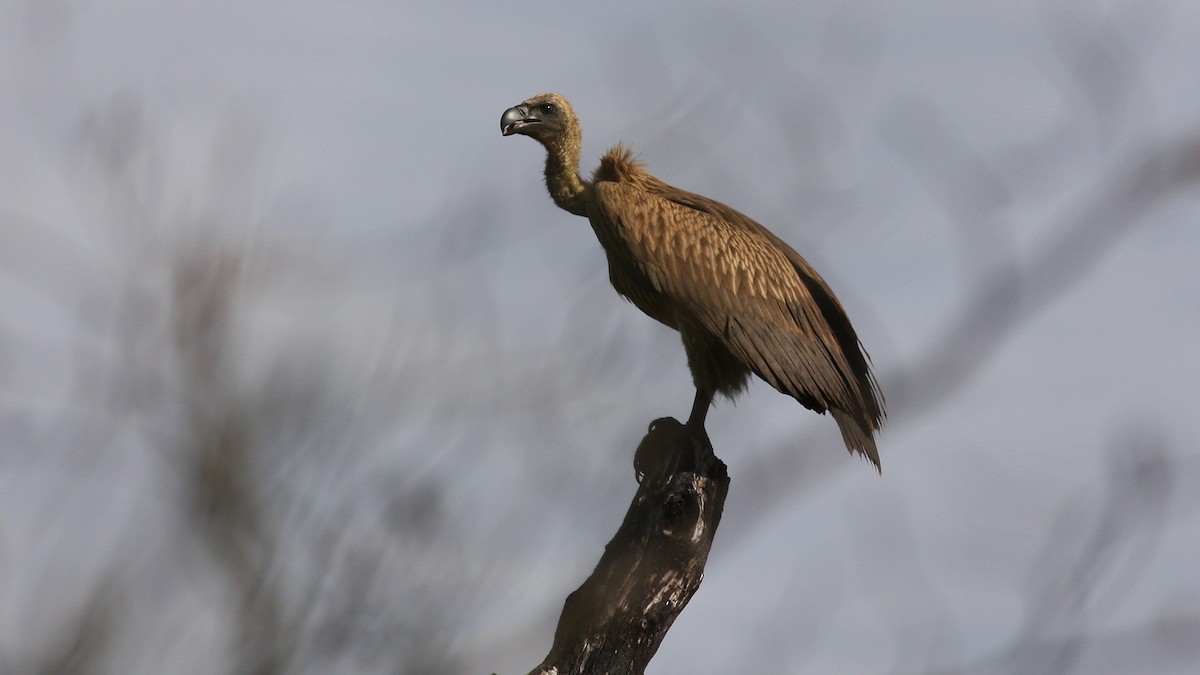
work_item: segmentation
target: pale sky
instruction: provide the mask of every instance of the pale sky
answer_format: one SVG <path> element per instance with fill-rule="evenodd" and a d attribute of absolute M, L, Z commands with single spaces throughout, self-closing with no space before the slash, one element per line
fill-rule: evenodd
<path fill-rule="evenodd" d="M 498 133 L 502 110 L 541 90 L 568 95 L 584 123 L 584 174 L 617 140 L 632 145 L 658 178 L 726 202 L 760 220 L 814 263 L 846 303 L 893 407 L 880 441 L 882 477 L 842 450 L 833 424 L 758 383 L 735 406 L 720 400 L 707 427 L 734 480 L 702 588 L 667 637 L 649 672 L 921 673 L 1004 658 L 1059 573 L 1068 576 L 1111 497 L 1113 461 L 1144 445 L 1166 448 L 1169 475 L 1144 529 L 1135 523 L 1074 613 L 1052 610 L 1048 635 L 1121 633 L 1168 617 L 1200 618 L 1198 462 L 1200 193 L 1196 180 L 1130 215 L 1118 189 L 1141 158 L 1196 142 L 1200 124 L 1200 6 L 1193 2 L 1004 2 L 602 3 L 278 3 L 224 2 L 3 2 L 0 12 L 0 382 L 4 380 L 0 498 L 0 668 L 30 657 L 140 539 L 169 536 L 143 505 L 175 503 L 175 490 L 156 479 L 155 441 L 128 429 L 98 438 L 56 421 L 76 400 L 78 344 L 100 343 L 99 354 L 165 343 L 156 318 L 125 331 L 124 279 L 166 289 L 161 242 L 288 242 L 283 266 L 257 271 L 234 325 L 233 380 L 247 397 L 303 367 L 316 369 L 332 415 L 317 428 L 389 420 L 341 445 L 314 432 L 275 457 L 280 483 L 313 499 L 299 511 L 373 513 L 375 482 L 429 480 L 443 516 L 428 542 L 399 541 L 389 569 L 421 578 L 405 547 L 443 551 L 464 573 L 441 572 L 462 614 L 447 642 L 464 653 L 463 672 L 525 673 L 546 654 L 562 599 L 588 575 L 633 494 L 632 449 L 654 417 L 686 415 L 693 391 L 677 338 L 614 296 L 588 223 L 555 208 L 543 189 L 540 146 Z M 1019 323 L 985 324 L 1007 309 L 985 307 L 983 332 L 998 338 L 978 356 L 941 346 L 987 274 L 1015 260 Z M 225 640 L 213 622 L 163 621 L 164 654 L 114 660 L 132 669 L 156 657 L 164 672 L 213 672 L 194 660 Z M 1062 264 L 1038 260 L 1071 226 L 1113 217 L 1101 250 L 1064 250 Z M 127 177 L 87 159 L 97 136 L 146 138 Z M 1078 673 L 1185 672 L 1187 665 L 1142 661 L 1147 671 L 1090 650 L 1074 663 Z M 408 407 L 391 417 L 364 400 L 381 379 Z M 154 624 L 153 599 L 141 599 L 130 625 Z M 23 621 L 50 586 L 58 599 L 34 622 Z M 494 566 L 471 565 L 484 550 Z M 145 649 L 126 637 L 115 648 Z"/>

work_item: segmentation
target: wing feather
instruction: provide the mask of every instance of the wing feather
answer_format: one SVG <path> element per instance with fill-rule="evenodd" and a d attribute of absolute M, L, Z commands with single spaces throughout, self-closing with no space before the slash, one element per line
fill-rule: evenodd
<path fill-rule="evenodd" d="M 789 246 L 752 219 L 720 203 L 674 188 L 642 172 L 636 181 L 596 180 L 589 216 L 601 242 L 610 253 L 610 265 L 631 264 L 629 272 L 649 281 L 659 298 L 632 298 L 645 312 L 676 328 L 687 322 L 698 323 L 716 337 L 751 370 L 779 390 L 820 413 L 833 408 L 848 445 L 878 461 L 871 437 L 883 418 L 881 397 L 858 339 L 835 296 L 815 270 Z M 620 270 L 613 271 L 615 285 Z"/>

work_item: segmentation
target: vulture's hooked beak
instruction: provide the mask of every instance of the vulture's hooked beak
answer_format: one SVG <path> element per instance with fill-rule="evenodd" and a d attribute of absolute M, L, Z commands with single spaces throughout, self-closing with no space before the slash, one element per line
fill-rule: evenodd
<path fill-rule="evenodd" d="M 541 121 L 531 109 L 525 103 L 508 109 L 503 114 L 500 122 L 503 137 L 519 132 L 521 128 L 532 125 L 541 123 Z"/>

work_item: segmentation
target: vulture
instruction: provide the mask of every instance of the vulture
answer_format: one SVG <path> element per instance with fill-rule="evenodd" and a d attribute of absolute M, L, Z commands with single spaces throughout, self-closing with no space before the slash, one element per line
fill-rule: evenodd
<path fill-rule="evenodd" d="M 680 333 L 697 393 L 686 427 L 704 434 L 704 420 L 717 392 L 732 398 L 745 389 L 751 372 L 813 411 L 832 414 L 848 450 L 866 456 L 879 471 L 880 461 L 874 437 L 884 419 L 883 398 L 870 368 L 869 358 L 838 299 L 825 281 L 804 258 L 758 222 L 717 201 L 670 186 L 648 173 L 628 148 L 618 144 L 603 156 L 589 181 L 579 175 L 581 129 L 572 107 L 562 95 L 544 92 L 506 110 L 501 117 L 502 136 L 525 134 L 546 148 L 545 182 L 555 205 L 575 215 L 587 217 L 606 254 L 610 280 L 616 291 L 651 317 Z"/>

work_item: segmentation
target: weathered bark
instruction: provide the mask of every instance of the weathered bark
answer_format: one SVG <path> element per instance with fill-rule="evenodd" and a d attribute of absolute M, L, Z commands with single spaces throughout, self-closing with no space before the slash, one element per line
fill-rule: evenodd
<path fill-rule="evenodd" d="M 641 481 L 622 525 L 607 546 L 592 575 L 566 599 L 551 649 L 545 660 L 529 675 L 608 674 L 642 674 L 675 619 L 699 587 L 715 531 L 720 520 L 729 483 L 726 467 L 714 454 L 707 436 L 666 417 L 655 421 L 637 449 L 635 466 Z"/>

